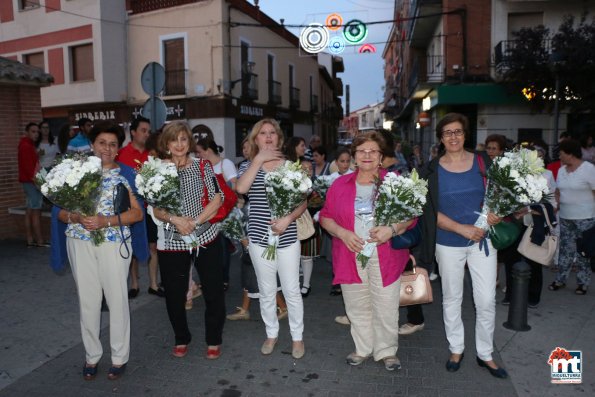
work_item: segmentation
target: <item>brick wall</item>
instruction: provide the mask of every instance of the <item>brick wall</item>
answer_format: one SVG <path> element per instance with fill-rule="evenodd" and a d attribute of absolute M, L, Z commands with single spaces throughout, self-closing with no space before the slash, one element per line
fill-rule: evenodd
<path fill-rule="evenodd" d="M 0 239 L 13 238 L 25 240 L 24 221 L 23 215 L 12 215 L 8 213 L 8 208 L 24 206 L 25 200 L 21 184 L 18 181 L 18 170 L 17 155 L 18 143 L 23 134 L 26 124 L 30 122 L 39 122 L 42 118 L 40 92 L 40 88 L 35 86 L 0 84 L 0 143 Z M 48 237 L 47 219 L 42 219 L 46 238 Z"/>

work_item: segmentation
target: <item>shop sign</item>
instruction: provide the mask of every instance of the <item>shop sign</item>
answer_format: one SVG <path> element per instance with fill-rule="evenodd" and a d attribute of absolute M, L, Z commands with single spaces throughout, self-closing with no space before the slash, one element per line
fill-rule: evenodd
<path fill-rule="evenodd" d="M 254 106 L 244 105 L 240 105 L 240 114 L 243 115 L 258 117 L 263 117 L 264 113 L 263 108 L 258 107 Z"/>
<path fill-rule="evenodd" d="M 87 118 L 93 121 L 98 120 L 116 120 L 115 114 L 115 110 L 107 110 L 105 111 L 82 112 L 75 113 L 75 122 L 83 118 Z"/>
<path fill-rule="evenodd" d="M 167 106 L 167 114 L 168 118 L 182 118 L 182 116 L 185 112 L 185 108 L 179 104 L 176 104 L 174 108 L 174 106 Z M 132 115 L 135 119 L 142 115 L 142 113 L 143 107 L 134 107 L 134 111 L 133 109 Z"/>

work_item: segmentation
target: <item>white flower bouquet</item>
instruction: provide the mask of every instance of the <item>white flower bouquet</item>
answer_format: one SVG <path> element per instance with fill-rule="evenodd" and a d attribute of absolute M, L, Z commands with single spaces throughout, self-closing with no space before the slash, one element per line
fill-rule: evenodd
<path fill-rule="evenodd" d="M 487 171 L 487 187 L 482 211 L 474 226 L 488 231 L 487 214 L 491 212 L 500 217 L 506 216 L 528 205 L 540 202 L 548 198 L 549 191 L 546 178 L 542 176 L 544 164 L 536 151 L 521 148 L 521 149 L 508 152 L 494 160 L 493 164 Z"/>
<path fill-rule="evenodd" d="M 220 224 L 220 230 L 224 236 L 231 240 L 235 240 L 239 241 L 246 238 L 245 225 L 246 224 L 244 214 L 240 209 L 236 207 L 230 213 Z"/>
<path fill-rule="evenodd" d="M 304 201 L 312 186 L 312 182 L 306 173 L 302 168 L 299 162 L 294 162 L 286 161 L 285 163 L 267 174 L 264 181 L 266 194 L 270 209 L 272 219 L 279 219 L 289 214 L 293 211 Z M 269 226 L 268 237 L 268 244 L 267 248 L 263 253 L 262 257 L 268 260 L 274 260 L 276 256 L 276 250 L 279 240 L 279 236 L 273 234 L 272 230 Z"/>
<path fill-rule="evenodd" d="M 378 187 L 374 204 L 373 218 L 375 226 L 389 226 L 395 223 L 400 223 L 414 218 L 420 216 L 423 212 L 423 208 L 426 202 L 426 197 L 428 190 L 427 181 L 419 177 L 415 168 L 409 176 L 398 175 L 393 172 L 388 172 Z M 376 244 L 374 243 L 366 242 L 362 251 L 358 254 L 356 258 L 361 264 L 363 269 L 366 266 Z"/>
<path fill-rule="evenodd" d="M 95 215 L 101 191 L 102 171 L 101 158 L 76 154 L 62 158 L 49 172 L 42 169 L 36 176 L 36 182 L 40 189 L 41 193 L 57 206 L 72 212 L 77 212 L 85 216 L 91 216 Z M 90 231 L 92 242 L 96 245 L 101 244 L 105 238 L 101 230 Z"/>
<path fill-rule="evenodd" d="M 137 187 L 138 193 L 151 207 L 159 208 L 176 215 L 181 215 L 182 211 L 182 202 L 180 190 L 180 185 L 177 168 L 174 163 L 163 161 L 160 159 L 149 156 L 147 161 L 145 161 L 138 171 L 135 181 Z M 180 235 L 190 250 L 198 246 L 195 234 Z M 169 223 L 164 226 L 167 231 L 171 228 Z M 160 222 L 154 217 L 153 217 L 158 225 Z M 148 212 L 152 214 L 152 208 Z"/>

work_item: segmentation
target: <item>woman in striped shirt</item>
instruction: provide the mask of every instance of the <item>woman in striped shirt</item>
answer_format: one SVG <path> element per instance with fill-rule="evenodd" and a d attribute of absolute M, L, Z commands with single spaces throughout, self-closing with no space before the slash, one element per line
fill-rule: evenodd
<path fill-rule="evenodd" d="M 304 356 L 303 329 L 303 303 L 299 285 L 300 244 L 297 235 L 296 220 L 306 208 L 306 201 L 290 214 L 278 219 L 272 219 L 269 205 L 266 197 L 264 179 L 266 174 L 283 164 L 285 160 L 281 152 L 284 137 L 278 123 L 272 119 L 263 119 L 255 124 L 248 138 L 251 146 L 249 161 L 242 165 L 236 187 L 238 193 L 248 195 L 250 203 L 250 211 L 248 223 L 249 251 L 259 284 L 261 316 L 266 327 L 267 338 L 261 347 L 261 353 L 267 355 L 272 353 L 278 337 L 279 325 L 276 312 L 277 273 L 279 277 L 288 308 L 290 330 L 293 342 L 292 355 L 296 360 Z M 268 244 L 268 231 L 269 225 L 275 234 L 280 235 L 276 259 L 271 261 L 264 259 L 262 255 Z"/>
<path fill-rule="evenodd" d="M 222 202 L 222 194 L 209 161 L 190 158 L 189 154 L 193 152 L 195 144 L 189 127 L 185 122 L 176 121 L 167 125 L 159 137 L 158 150 L 160 157 L 175 164 L 178 169 L 182 202 L 182 215 L 177 215 L 158 208 L 153 209 L 153 216 L 158 226 L 158 236 L 157 247 L 162 281 L 164 285 L 167 312 L 175 334 L 175 344 L 172 354 L 176 357 L 186 356 L 191 337 L 187 322 L 185 306 L 189 280 L 190 266 L 194 263 L 201 280 L 203 296 L 205 301 L 205 336 L 208 347 L 206 358 L 215 359 L 219 357 L 226 311 L 224 302 L 222 248 L 217 224 L 211 224 L 207 221 L 216 213 Z M 198 248 L 190 250 L 181 236 L 195 234 Z M 203 205 L 205 191 L 208 195 L 208 204 Z"/>

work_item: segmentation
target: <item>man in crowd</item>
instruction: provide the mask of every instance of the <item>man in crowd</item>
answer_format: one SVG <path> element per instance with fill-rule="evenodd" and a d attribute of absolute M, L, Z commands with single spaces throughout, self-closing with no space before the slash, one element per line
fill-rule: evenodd
<path fill-rule="evenodd" d="M 309 146 L 304 155 L 304 160 L 311 161 L 309 162 L 313 161 L 313 150 L 319 146 L 321 145 L 321 138 L 317 135 L 313 135 L 310 139 L 310 141 Z"/>
<path fill-rule="evenodd" d="M 43 196 L 34 183 L 35 176 L 40 167 L 39 163 L 39 159 L 35 143 L 39 136 L 39 126 L 35 123 L 28 123 L 26 127 L 24 135 L 19 142 L 18 149 L 18 172 L 19 182 L 22 183 L 26 199 L 25 228 L 27 241 L 27 247 L 49 247 L 49 244 L 43 241 L 41 229 L 41 212 L 43 201 Z"/>
<path fill-rule="evenodd" d="M 90 119 L 82 117 L 78 121 L 79 133 L 73 138 L 69 141 L 67 149 L 67 153 L 73 153 L 92 154 L 91 145 L 88 136 L 93 126 L 92 122 Z"/>
<path fill-rule="evenodd" d="M 119 152 L 116 160 L 135 169 L 147 160 L 149 154 L 145 147 L 146 142 L 150 134 L 150 121 L 142 116 L 133 120 L 130 127 L 130 133 L 131 141 L 124 147 Z M 157 228 L 151 216 L 145 214 L 145 220 L 147 227 L 147 234 L 149 241 L 150 254 L 149 265 L 149 275 L 150 285 L 148 289 L 148 293 L 164 298 L 164 291 L 158 285 L 158 264 L 156 243 L 157 239 Z M 138 260 L 133 257 L 130 266 L 130 274 L 131 284 L 128 294 L 131 299 L 135 298 L 139 293 L 139 269 Z"/>

